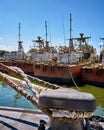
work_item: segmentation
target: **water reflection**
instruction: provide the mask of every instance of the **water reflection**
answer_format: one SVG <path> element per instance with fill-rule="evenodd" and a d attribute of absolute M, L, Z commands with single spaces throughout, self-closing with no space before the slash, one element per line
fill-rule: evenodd
<path fill-rule="evenodd" d="M 32 104 L 32 103 L 26 99 L 13 89 L 7 85 L 6 84 L 0 77 L 1 82 L 0 80 L 0 105 L 2 106 L 17 107 L 23 108 L 38 109 L 33 105 Z M 94 113 L 96 115 L 104 116 L 104 88 L 98 87 L 91 85 L 82 85 L 84 86 L 80 87 L 80 91 L 85 92 L 91 93 L 95 96 L 96 100 L 97 109 L 96 110 Z M 71 87 L 75 89 L 76 89 L 75 87 L 71 86 L 63 86 L 66 87 Z M 28 89 L 25 90 L 28 91 L 30 93 L 32 92 Z"/>
<path fill-rule="evenodd" d="M 7 87 L 7 85 L 3 78 L 0 77 L 0 83 L 3 87 Z"/>
<path fill-rule="evenodd" d="M 17 92 L 16 93 L 14 97 L 13 106 L 13 107 L 17 106 L 17 101 L 21 99 L 22 96 Z"/>
<path fill-rule="evenodd" d="M 26 99 L 24 99 L 26 98 L 22 96 L 12 88 L 5 83 L 1 78 L 0 81 L 1 79 L 0 84 L 0 106 L 16 107 L 21 108 L 25 108 L 36 109 L 36 107 L 32 105 L 32 103 Z M 28 91 L 30 94 L 29 90 L 25 90 Z"/>

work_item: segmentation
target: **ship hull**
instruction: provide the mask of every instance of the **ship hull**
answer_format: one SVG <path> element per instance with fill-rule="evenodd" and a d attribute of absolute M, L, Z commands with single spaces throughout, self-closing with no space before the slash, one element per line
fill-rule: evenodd
<path fill-rule="evenodd" d="M 81 68 L 81 77 L 82 81 L 86 83 L 100 86 L 104 86 L 104 69 L 102 68 Z"/>
<path fill-rule="evenodd" d="M 3 63 L 4 65 L 11 66 L 15 66 L 21 68 L 25 73 L 30 75 L 33 76 L 34 75 L 33 70 L 33 63 L 27 63 L 24 61 L 0 61 L 0 63 Z M 0 68 L 2 71 L 3 69 L 4 68 Z"/>
<path fill-rule="evenodd" d="M 2 63 L 8 66 L 16 66 L 22 69 L 25 73 L 38 78 L 52 83 L 63 84 L 63 85 L 65 84 L 69 84 L 73 83 L 73 80 L 75 80 L 79 79 L 80 75 L 80 66 L 78 65 L 74 65 L 60 64 L 57 65 L 40 63 L 38 64 L 39 63 L 32 64 L 34 63 L 28 63 L 21 61 L 22 62 L 18 61 L 3 61 L 5 62 L 0 62 L 1 63 Z M 0 68 L 1 69 L 4 71 L 3 68 Z"/>
<path fill-rule="evenodd" d="M 74 80 L 78 80 L 76 79 L 79 78 L 80 74 L 80 66 L 77 65 L 71 66 L 63 64 L 65 65 L 57 65 L 41 64 L 34 64 L 34 76 L 44 80 L 47 81 L 54 83 L 63 84 L 67 84 L 72 83 L 72 79 Z"/>
<path fill-rule="evenodd" d="M 62 84 L 66 84 L 66 85 L 70 83 L 72 83 L 72 79 L 70 78 L 60 78 L 52 77 L 38 76 L 34 76 L 45 81 L 53 83 Z M 78 78 L 74 79 L 77 80 L 77 79 Z"/>

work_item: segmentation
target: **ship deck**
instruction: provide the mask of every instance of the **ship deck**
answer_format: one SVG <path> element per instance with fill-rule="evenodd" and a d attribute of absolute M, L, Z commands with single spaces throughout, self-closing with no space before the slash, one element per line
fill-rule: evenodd
<path fill-rule="evenodd" d="M 39 123 L 40 119 L 48 119 L 48 117 L 41 112 L 42 111 L 27 109 L 18 108 L 4 107 L 0 106 L 0 130 L 37 130 L 38 128 Z"/>

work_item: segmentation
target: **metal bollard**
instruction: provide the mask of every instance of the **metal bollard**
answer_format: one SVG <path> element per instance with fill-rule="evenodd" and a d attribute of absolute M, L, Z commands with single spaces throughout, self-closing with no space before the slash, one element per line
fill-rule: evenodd
<path fill-rule="evenodd" d="M 38 127 L 38 130 L 45 130 L 45 126 L 46 122 L 44 120 L 40 120 L 40 123 Z"/>
<path fill-rule="evenodd" d="M 46 110 L 47 110 L 47 108 L 51 111 L 50 122 L 50 128 L 53 130 L 86 130 L 87 128 L 85 118 L 88 118 L 92 116 L 93 111 L 95 111 L 96 107 L 96 102 L 94 96 L 92 94 L 88 93 L 81 92 L 70 88 L 59 88 L 61 89 L 51 90 L 46 90 L 42 91 L 40 95 L 39 96 L 39 102 L 40 106 Z"/>

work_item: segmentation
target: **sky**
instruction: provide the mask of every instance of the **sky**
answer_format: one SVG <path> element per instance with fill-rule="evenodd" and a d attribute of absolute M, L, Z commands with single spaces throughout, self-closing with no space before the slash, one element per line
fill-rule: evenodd
<path fill-rule="evenodd" d="M 99 45 L 100 46 L 102 44 L 100 40 L 100 37 L 104 37 L 104 0 L 0 0 L 0 50 L 5 49 L 11 51 L 16 51 L 18 48 L 18 27 L 19 21 L 21 24 L 21 39 L 23 42 L 23 46 L 26 53 L 30 48 L 34 46 L 33 39 L 37 39 L 37 36 L 41 36 L 44 40 L 45 38 L 45 21 L 47 21 L 48 31 L 48 40 L 52 42 L 50 43 L 54 46 L 63 45 L 68 45 L 68 39 L 70 35 L 70 12 L 72 15 L 72 37 L 79 37 L 79 33 L 84 33 L 85 36 L 91 36 L 91 39 L 89 40 L 89 44 L 94 46 L 97 50 L 98 54 L 100 49 Z"/>

